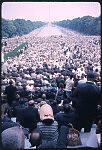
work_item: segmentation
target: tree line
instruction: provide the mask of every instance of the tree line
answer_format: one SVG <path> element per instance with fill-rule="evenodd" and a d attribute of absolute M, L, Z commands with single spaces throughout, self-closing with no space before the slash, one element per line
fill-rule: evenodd
<path fill-rule="evenodd" d="M 36 29 L 46 24 L 46 23 L 40 21 L 36 21 L 32 22 L 33 21 L 27 20 L 27 21 L 23 19 L 8 20 L 7 20 L 3 18 L 2 19 L 2 23 L 1 21 L 2 25 L 1 23 L 2 31 L 2 37 L 13 38 L 11 37 L 18 36 L 22 36 L 23 34 L 27 34 Z"/>
<path fill-rule="evenodd" d="M 101 35 L 101 16 L 97 17 L 87 16 L 85 16 L 81 18 L 79 17 L 72 20 L 65 20 L 54 22 L 53 23 L 53 24 L 66 28 L 73 30 L 86 35 Z"/>

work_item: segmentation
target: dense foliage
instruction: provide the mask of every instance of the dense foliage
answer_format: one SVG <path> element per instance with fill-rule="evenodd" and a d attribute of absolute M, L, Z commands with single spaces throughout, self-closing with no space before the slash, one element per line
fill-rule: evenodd
<path fill-rule="evenodd" d="M 2 19 L 2 37 L 6 37 L 10 38 L 16 36 L 16 35 L 21 36 L 24 34 L 27 34 L 32 31 L 44 25 L 45 25 L 45 23 L 40 21 L 33 22 L 29 20 L 25 21 L 27 20 L 22 19 L 10 20 Z"/>
<path fill-rule="evenodd" d="M 26 41 L 25 43 L 23 43 L 12 51 L 5 54 L 4 55 L 4 59 L 8 59 L 8 57 L 13 57 L 18 56 L 19 52 L 19 50 L 23 49 L 21 48 L 25 48 L 29 45 L 28 44 Z"/>
<path fill-rule="evenodd" d="M 101 16 L 97 17 L 87 16 L 85 16 L 81 18 L 79 17 L 72 20 L 64 20 L 57 22 L 55 22 L 53 23 L 59 26 L 73 30 L 74 30 L 83 34 L 88 35 L 101 35 Z"/>

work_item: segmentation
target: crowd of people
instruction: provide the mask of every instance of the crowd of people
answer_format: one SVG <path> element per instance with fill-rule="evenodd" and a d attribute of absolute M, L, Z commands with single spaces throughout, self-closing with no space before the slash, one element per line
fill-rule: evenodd
<path fill-rule="evenodd" d="M 3 53 L 10 51 L 13 49 L 6 46 L 17 44 L 20 44 L 26 42 L 28 43 L 28 47 L 18 56 L 10 58 L 2 62 L 1 79 L 2 86 L 1 89 L 1 93 L 2 99 L 1 104 L 1 114 L 2 146 L 5 148 L 9 148 L 24 149 L 25 138 L 27 137 L 31 145 L 28 149 L 37 148 L 66 148 L 67 146 L 66 140 L 67 134 L 67 126 L 70 122 L 76 130 L 77 129 L 80 132 L 83 127 L 85 132 L 90 132 L 93 123 L 97 125 L 101 124 L 101 64 L 101 53 L 100 36 L 85 36 L 74 33 L 72 35 L 72 31 L 66 31 L 68 36 L 58 36 L 44 37 L 34 36 L 38 33 L 33 31 L 30 34 L 19 37 L 19 41 L 15 38 L 11 40 L 6 38 L 6 45 L 2 45 Z M 16 117 L 16 122 L 12 122 L 11 117 Z M 100 133 L 100 128 L 96 132 Z"/>

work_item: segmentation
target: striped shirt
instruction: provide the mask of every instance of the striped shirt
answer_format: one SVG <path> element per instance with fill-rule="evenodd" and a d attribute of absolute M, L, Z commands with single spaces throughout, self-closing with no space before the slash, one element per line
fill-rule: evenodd
<path fill-rule="evenodd" d="M 51 125 L 47 125 L 41 122 L 40 121 L 37 125 L 37 129 L 38 127 L 41 131 L 43 135 L 43 139 L 45 140 L 49 140 L 47 141 L 52 140 L 56 140 L 57 142 L 58 136 L 58 124 L 55 120 Z"/>

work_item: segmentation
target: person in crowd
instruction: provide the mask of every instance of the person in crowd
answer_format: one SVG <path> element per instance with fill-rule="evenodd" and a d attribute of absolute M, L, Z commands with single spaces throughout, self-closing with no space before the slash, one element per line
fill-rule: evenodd
<path fill-rule="evenodd" d="M 99 120 L 97 124 L 96 133 L 97 134 L 101 134 L 101 120 Z"/>
<path fill-rule="evenodd" d="M 70 103 L 72 99 L 72 106 L 74 107 L 76 116 L 75 121 L 75 127 L 80 131 L 82 127 L 89 133 L 93 119 L 96 124 L 100 119 L 100 114 L 98 110 L 96 114 L 96 109 L 97 105 L 95 101 L 99 98 L 98 89 L 101 88 L 101 67 L 100 69 L 101 63 L 100 58 L 101 54 L 100 45 L 100 36 L 83 36 L 79 34 L 74 33 L 70 31 L 65 31 L 70 36 L 53 36 L 45 38 L 41 38 L 37 37 L 35 31 L 34 31 L 26 35 L 19 37 L 17 36 L 11 39 L 8 38 L 6 39 L 7 45 L 2 47 L 3 54 L 10 52 L 24 42 L 27 41 L 28 45 L 26 49 L 24 48 L 19 51 L 19 55 L 14 57 L 9 58 L 4 60 L 4 66 L 2 63 L 2 87 L 5 91 L 5 87 L 9 82 L 9 80 L 13 79 L 16 86 L 20 81 L 21 85 L 19 89 L 19 86 L 16 92 L 21 93 L 21 89 L 25 86 L 29 88 L 27 92 L 23 91 L 22 95 L 25 96 L 31 94 L 30 97 L 36 102 L 38 98 L 43 98 L 42 97 L 42 93 L 46 95 L 46 99 L 51 102 L 51 106 L 53 110 L 54 115 L 59 112 L 65 115 L 65 113 L 63 109 L 64 105 Z M 43 132 L 42 133 L 46 139 L 50 139 L 49 143 L 53 138 L 55 143 L 57 138 L 58 123 L 54 120 L 50 118 L 51 119 L 46 119 L 42 120 L 38 123 L 40 127 Z M 35 124 L 33 126 L 33 121 L 36 120 L 36 115 L 35 111 L 33 112 L 34 107 L 29 104 L 28 109 L 25 114 L 24 125 L 27 124 L 27 126 L 32 122 L 32 128 L 30 132 L 37 127 Z M 65 88 L 65 79 L 71 75 L 74 77 L 74 86 L 72 89 L 72 94 L 73 98 L 67 98 Z M 94 81 L 89 80 L 84 83 L 81 79 L 82 76 L 87 74 L 91 70 L 92 73 L 95 73 L 95 83 L 92 82 Z M 5 117 L 3 117 L 3 112 L 1 116 L 3 119 L 2 123 L 3 130 L 11 126 L 10 120 L 8 117 L 11 115 L 6 116 L 6 110 L 5 112 Z M 15 100 L 15 96 L 12 97 L 8 96 L 10 103 L 11 107 L 15 108 L 15 104 L 20 105 Z M 9 95 L 13 94 L 12 90 L 7 90 Z M 6 96 L 2 99 L 2 103 L 5 103 L 6 100 Z M 36 105 L 40 114 L 40 107 Z M 33 80 L 32 86 L 28 83 L 32 82 L 31 80 Z M 4 92 L 2 89 L 2 97 L 4 96 Z M 52 129 L 52 127 L 54 132 L 51 133 L 50 129 Z M 4 42 L 5 44 L 5 39 L 2 39 Z M 42 129 L 43 125 L 45 130 Z M 29 99 L 27 99 L 27 105 Z M 73 110 L 70 110 L 69 114 Z M 48 131 L 48 137 L 46 136 Z M 48 113 L 44 115 L 48 115 L 49 118 Z M 8 125 L 3 125 L 4 123 Z M 44 131 L 46 132 L 44 135 Z M 41 99 L 40 102 L 43 100 Z"/>
<path fill-rule="evenodd" d="M 65 99 L 65 94 L 64 85 L 65 84 L 61 83 L 59 85 L 60 88 L 57 92 L 57 93 L 56 97 L 57 103 L 61 103 L 62 102 L 60 101 Z"/>
<path fill-rule="evenodd" d="M 38 74 L 36 78 L 34 81 L 34 86 L 37 87 L 41 87 L 42 86 L 42 82 L 40 76 Z"/>
<path fill-rule="evenodd" d="M 14 101 L 16 101 L 16 96 L 17 88 L 11 84 L 13 84 L 12 80 L 11 79 L 9 82 L 9 83 L 8 87 L 7 85 L 5 89 L 5 93 L 7 96 L 7 101 L 9 105 L 10 107 L 12 103 Z"/>
<path fill-rule="evenodd" d="M 66 87 L 65 86 L 66 92 L 66 96 L 69 97 L 72 95 L 72 89 L 74 86 L 73 76 L 71 74 L 70 77 L 65 81 Z"/>
<path fill-rule="evenodd" d="M 25 99 L 24 98 L 20 98 L 19 103 L 19 105 L 15 107 L 16 118 L 16 122 L 17 122 L 21 125 L 22 125 L 23 119 L 23 114 L 22 114 L 24 109 L 28 107 L 25 105 Z"/>
<path fill-rule="evenodd" d="M 23 90 L 20 92 L 19 93 L 20 97 L 23 98 L 28 98 L 30 94 L 31 93 L 27 90 L 26 86 L 23 86 Z"/>
<path fill-rule="evenodd" d="M 47 96 L 46 96 L 48 100 L 51 99 L 53 99 L 54 101 L 56 94 L 57 90 L 57 88 L 55 92 L 55 89 L 53 87 L 49 87 L 51 88 L 48 88 Z"/>
<path fill-rule="evenodd" d="M 62 125 L 66 126 L 67 128 L 67 126 L 70 122 L 73 126 L 74 128 L 75 124 L 75 112 L 73 111 L 71 111 L 71 105 L 67 104 L 64 104 L 63 107 L 63 111 L 65 112 L 61 113 L 61 112 L 56 113 L 54 117 L 55 119 L 58 123 L 58 128 L 60 129 Z"/>
<path fill-rule="evenodd" d="M 43 139 L 46 140 L 50 141 L 51 140 L 55 140 L 55 142 L 58 138 L 58 123 L 54 120 L 53 111 L 50 105 L 48 104 L 44 104 L 44 105 L 40 107 L 40 120 L 42 121 L 37 123 L 37 128 L 39 128 L 43 135 Z"/>
<path fill-rule="evenodd" d="M 52 99 L 50 99 L 51 103 L 50 101 L 51 105 L 51 106 L 53 110 L 54 115 L 59 112 L 58 107 L 57 101 Z M 52 101 L 51 102 L 51 100 L 52 100 Z"/>
<path fill-rule="evenodd" d="M 11 127 L 18 126 L 20 125 L 16 123 L 11 120 L 8 116 L 7 106 L 4 104 L 2 104 L 1 107 L 1 132 L 2 132 L 6 129 L 10 128 Z"/>
<path fill-rule="evenodd" d="M 35 109 L 34 100 L 30 100 L 28 103 L 28 107 L 23 110 L 22 113 L 23 114 L 22 117 L 23 122 L 22 120 L 22 126 L 26 128 L 30 128 L 29 129 L 30 134 L 33 130 L 37 128 L 37 124 L 39 120 L 39 115 L 38 110 L 36 107 Z"/>
<path fill-rule="evenodd" d="M 59 137 L 57 141 L 52 141 L 54 140 L 48 141 L 43 139 L 43 137 L 42 133 L 38 128 L 33 131 L 30 136 L 31 149 L 32 147 L 33 149 L 33 147 L 38 149 L 45 148 L 67 148 L 66 137 L 67 139 L 67 127 L 63 126 L 62 126 L 59 133 Z"/>
<path fill-rule="evenodd" d="M 76 123 L 75 128 L 80 131 L 83 127 L 85 132 L 90 132 L 93 122 L 94 117 L 95 118 L 97 110 L 97 104 L 100 99 L 100 88 L 96 85 L 94 83 L 94 73 L 90 72 L 87 75 L 87 80 L 89 80 L 85 83 L 81 84 L 77 86 L 73 93 L 73 98 L 76 98 Z"/>
<path fill-rule="evenodd" d="M 46 103 L 50 105 L 49 99 L 48 101 L 46 98 L 46 94 L 42 94 L 42 100 L 46 102 Z"/>
<path fill-rule="evenodd" d="M 12 127 L 10 128 L 9 128 L 5 130 L 1 133 L 1 138 L 2 148 L 5 149 L 24 149 L 25 143 L 25 137 L 24 133 L 22 129 L 18 127 Z"/>
<path fill-rule="evenodd" d="M 23 89 L 21 82 L 17 82 L 17 86 L 16 84 L 17 89 L 17 93 L 20 93 Z"/>
<path fill-rule="evenodd" d="M 86 80 L 84 73 L 82 76 L 81 74 L 81 78 L 78 82 L 78 85 L 84 83 L 88 82 L 87 81 L 87 78 Z"/>

